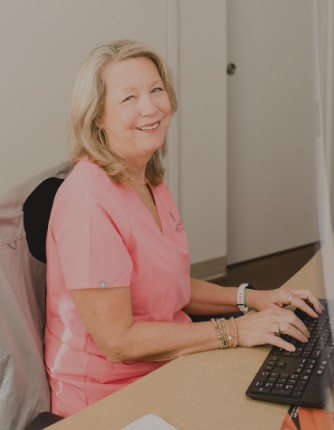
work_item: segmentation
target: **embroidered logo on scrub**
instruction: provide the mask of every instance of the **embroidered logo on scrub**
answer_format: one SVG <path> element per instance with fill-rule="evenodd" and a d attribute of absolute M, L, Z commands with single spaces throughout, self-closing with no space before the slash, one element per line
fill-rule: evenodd
<path fill-rule="evenodd" d="M 175 224 L 175 231 L 180 234 L 181 233 L 183 232 L 184 226 L 183 228 L 183 223 L 181 219 L 180 218 L 178 222 L 171 212 L 169 212 L 170 217 L 171 217 Z"/>

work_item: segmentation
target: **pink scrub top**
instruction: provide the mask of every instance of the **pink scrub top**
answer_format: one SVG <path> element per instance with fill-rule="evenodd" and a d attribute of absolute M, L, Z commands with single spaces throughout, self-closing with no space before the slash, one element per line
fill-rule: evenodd
<path fill-rule="evenodd" d="M 45 356 L 52 397 L 52 411 L 62 416 L 68 416 L 110 394 L 158 368 L 167 362 L 109 362 L 86 330 L 68 289 L 130 287 L 132 307 L 134 321 L 153 321 L 190 323 L 190 318 L 182 310 L 190 301 L 190 261 L 187 241 L 182 222 L 170 192 L 164 183 L 152 189 L 162 226 L 162 232 L 151 214 L 131 186 L 115 184 L 100 167 L 86 159 L 77 163 L 58 191 L 54 202 L 50 219 L 47 240 L 47 321 L 45 337 Z"/>

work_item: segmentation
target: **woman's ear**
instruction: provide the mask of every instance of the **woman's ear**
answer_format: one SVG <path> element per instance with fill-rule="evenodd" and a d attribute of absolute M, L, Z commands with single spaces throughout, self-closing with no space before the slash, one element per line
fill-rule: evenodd
<path fill-rule="evenodd" d="M 101 116 L 98 116 L 100 117 L 96 118 L 94 122 L 96 127 L 99 129 L 103 129 L 104 127 L 104 125 L 103 120 Z"/>

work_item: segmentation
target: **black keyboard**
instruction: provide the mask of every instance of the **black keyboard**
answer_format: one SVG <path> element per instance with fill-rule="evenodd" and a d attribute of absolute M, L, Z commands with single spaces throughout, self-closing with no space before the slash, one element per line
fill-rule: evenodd
<path fill-rule="evenodd" d="M 246 395 L 252 399 L 286 404 L 290 404 L 308 407 L 323 408 L 326 403 L 326 397 L 333 386 L 334 374 L 334 356 L 333 352 L 334 346 L 333 326 L 334 312 L 334 300 L 321 300 L 325 310 L 316 320 L 299 310 L 295 311 L 296 315 L 304 322 L 310 333 L 310 338 L 307 343 L 303 343 L 286 335 L 282 335 L 283 338 L 294 344 L 296 348 L 296 352 L 288 352 L 275 346 L 271 350 L 247 390 Z"/>

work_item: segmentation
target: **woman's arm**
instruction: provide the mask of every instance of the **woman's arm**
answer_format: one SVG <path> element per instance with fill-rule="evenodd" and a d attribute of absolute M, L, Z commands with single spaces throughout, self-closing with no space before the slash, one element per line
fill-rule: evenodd
<path fill-rule="evenodd" d="M 237 287 L 223 287 L 206 281 L 191 279 L 191 300 L 184 310 L 191 315 L 205 315 L 235 312 L 239 310 L 237 306 Z M 303 289 L 291 289 L 284 286 L 273 290 L 256 290 L 246 289 L 246 297 L 247 305 L 251 308 L 259 311 L 274 307 L 282 307 L 288 305 L 292 305 L 300 309 L 310 315 L 311 317 L 316 318 L 318 313 L 322 313 L 322 307 L 319 301 L 310 291 Z"/>
<path fill-rule="evenodd" d="M 186 324 L 165 322 L 135 322 L 132 315 L 130 287 L 120 288 L 71 290 L 71 295 L 76 305 L 87 330 L 103 353 L 110 361 L 167 360 L 183 355 L 220 348 L 216 332 L 212 321 Z M 281 331 L 305 342 L 308 337 L 308 332 L 304 324 L 290 311 L 278 307 L 273 309 L 246 315 L 235 320 L 238 334 L 237 344 L 243 346 L 250 346 L 269 343 L 290 350 L 294 350 L 294 346 L 274 334 L 279 321 L 280 323 Z M 233 335 L 233 324 L 231 320 L 227 320 L 228 332 Z M 232 296 L 228 299 L 232 301 Z"/>
<path fill-rule="evenodd" d="M 71 295 L 78 309 L 84 324 L 96 343 L 109 360 L 115 361 L 152 360 L 167 360 L 182 355 L 219 348 L 216 332 L 212 322 L 206 322 L 194 324 L 183 324 L 167 322 L 134 322 L 132 314 L 130 288 L 125 286 L 118 288 L 71 290 Z"/>
<path fill-rule="evenodd" d="M 188 305 L 183 310 L 190 315 L 210 315 L 237 312 L 239 311 L 237 304 L 237 287 L 225 287 L 201 280 L 190 278 L 191 288 L 191 299 Z"/>

